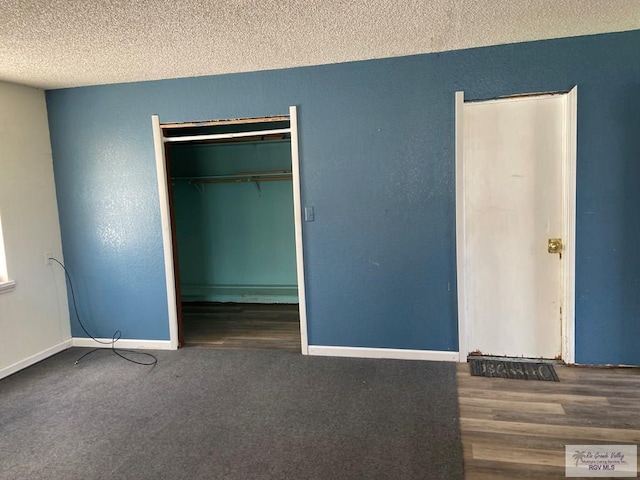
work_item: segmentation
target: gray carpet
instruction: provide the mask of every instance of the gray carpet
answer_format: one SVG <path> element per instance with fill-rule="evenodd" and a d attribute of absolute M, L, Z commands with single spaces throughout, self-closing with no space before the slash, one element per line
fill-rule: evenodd
<path fill-rule="evenodd" d="M 96 352 L 74 367 L 74 361 L 87 349 L 73 348 L 0 381 L 0 479 L 244 479 L 385 479 L 463 479 L 463 466 L 457 406 L 455 364 L 429 362 L 309 357 L 282 352 L 217 350 L 191 347 L 174 352 L 156 352 L 160 362 L 153 368 L 133 365 L 106 351 Z"/>

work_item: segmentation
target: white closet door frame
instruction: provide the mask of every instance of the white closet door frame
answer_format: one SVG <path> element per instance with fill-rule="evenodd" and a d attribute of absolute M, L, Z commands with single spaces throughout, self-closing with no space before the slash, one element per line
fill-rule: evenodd
<path fill-rule="evenodd" d="M 175 350 L 179 347 L 178 328 L 178 321 L 176 297 L 171 223 L 165 153 L 164 139 L 158 115 L 152 115 L 152 122 L 158 186 L 163 245 L 167 301 L 168 312 L 170 349 Z"/>
<path fill-rule="evenodd" d="M 577 85 L 566 94 L 566 104 L 564 120 L 565 135 L 564 158 L 562 169 L 563 193 L 563 292 L 562 296 L 563 306 L 561 341 L 562 345 L 562 359 L 569 364 L 575 363 L 575 278 L 576 180 L 577 136 Z M 463 116 L 464 112 L 464 91 L 457 91 L 455 95 L 455 151 L 456 219 L 457 286 L 458 310 L 459 361 L 466 364 L 469 351 L 469 333 L 468 329 L 466 283 L 467 273 L 465 265 L 466 251 L 465 211 L 464 192 L 465 175 L 463 150 L 464 144 Z"/>
<path fill-rule="evenodd" d="M 168 317 L 171 349 L 178 349 L 178 322 L 173 254 L 173 249 L 165 154 L 165 142 L 185 142 L 199 139 L 228 138 L 233 138 L 255 134 L 255 132 L 248 132 L 237 134 L 226 134 L 164 138 L 158 115 L 152 115 L 152 122 L 161 219 L 166 282 Z M 289 106 L 289 113 L 290 128 L 257 132 L 261 134 L 290 132 L 291 137 L 292 171 L 295 239 L 301 342 L 301 351 L 303 355 L 308 355 L 308 345 L 305 280 L 304 273 L 302 216 L 298 140 L 298 133 L 297 110 L 296 106 Z"/>
<path fill-rule="evenodd" d="M 296 252 L 300 324 L 301 344 L 301 353 L 308 356 L 308 336 L 307 323 L 306 300 L 305 277 L 304 269 L 303 248 L 302 210 L 301 195 L 298 132 L 297 107 L 291 105 L 289 109 L 290 115 L 291 143 L 292 157 L 292 181 L 293 185 L 294 221 Z"/>

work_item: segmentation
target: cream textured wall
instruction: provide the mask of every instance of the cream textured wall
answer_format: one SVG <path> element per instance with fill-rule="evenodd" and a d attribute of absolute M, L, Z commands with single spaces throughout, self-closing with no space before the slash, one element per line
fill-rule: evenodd
<path fill-rule="evenodd" d="M 9 278 L 16 281 L 16 289 L 0 294 L 0 378 L 70 345 L 70 329 L 65 280 L 61 268 L 54 264 L 45 267 L 44 253 L 48 252 L 62 260 L 61 240 L 53 172 L 49 131 L 44 92 L 34 88 L 0 82 L 0 206 Z"/>
<path fill-rule="evenodd" d="M 0 0 L 0 79 L 49 89 L 54 88 L 253 71 L 427 53 L 473 47 L 628 30 L 640 29 L 640 0 L 264 0 L 217 0 L 213 2 L 198 0 L 51 0 L 44 2 L 29 0 Z"/>

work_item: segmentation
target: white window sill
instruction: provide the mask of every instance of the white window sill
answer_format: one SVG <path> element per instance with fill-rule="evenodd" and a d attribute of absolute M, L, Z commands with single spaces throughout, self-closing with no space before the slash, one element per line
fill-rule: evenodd
<path fill-rule="evenodd" d="M 7 293 L 14 290 L 16 286 L 16 284 L 14 280 L 8 280 L 10 281 L 0 282 L 0 294 L 5 293 Z"/>

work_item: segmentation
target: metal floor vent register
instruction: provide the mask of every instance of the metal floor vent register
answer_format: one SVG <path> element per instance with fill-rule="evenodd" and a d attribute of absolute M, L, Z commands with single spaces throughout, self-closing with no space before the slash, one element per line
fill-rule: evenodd
<path fill-rule="evenodd" d="M 560 381 L 552 364 L 539 362 L 506 361 L 500 360 L 474 359 L 469 359 L 471 375 L 476 376 L 529 380 L 554 381 Z"/>

